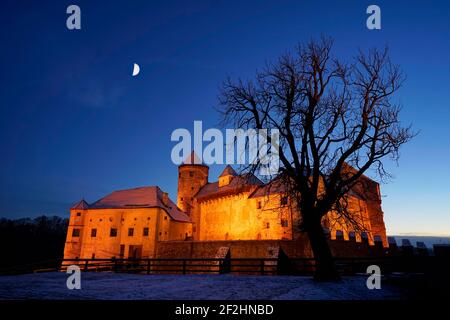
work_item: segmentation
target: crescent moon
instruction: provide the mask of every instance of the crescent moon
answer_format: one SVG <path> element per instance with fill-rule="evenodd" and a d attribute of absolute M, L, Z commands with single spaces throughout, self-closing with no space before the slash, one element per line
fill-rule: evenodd
<path fill-rule="evenodd" d="M 138 64 L 134 63 L 132 76 L 135 76 L 139 74 L 140 70 L 140 68 Z"/>

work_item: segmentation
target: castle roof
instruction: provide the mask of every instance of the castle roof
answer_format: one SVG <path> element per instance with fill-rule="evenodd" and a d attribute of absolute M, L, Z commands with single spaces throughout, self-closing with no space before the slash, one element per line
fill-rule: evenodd
<path fill-rule="evenodd" d="M 224 186 L 220 187 L 218 182 L 209 183 L 202 187 L 196 195 L 197 199 L 202 200 L 240 193 L 240 192 L 249 191 L 254 188 L 264 184 L 254 175 L 249 173 L 240 175 L 234 177 L 229 184 Z"/>
<path fill-rule="evenodd" d="M 192 151 L 188 157 L 183 161 L 182 165 L 204 165 L 200 158 L 199 158 L 195 152 L 196 151 Z"/>
<path fill-rule="evenodd" d="M 115 191 L 108 195 L 100 199 L 89 206 L 89 209 L 107 209 L 111 208 L 115 209 L 118 208 L 124 209 L 137 208 L 150 208 L 157 207 L 165 210 L 173 220 L 185 222 L 190 222 L 190 218 L 176 206 L 174 202 L 169 199 L 166 206 L 162 201 L 163 193 L 157 186 L 148 186 L 146 187 L 141 187 L 130 189 Z"/>
<path fill-rule="evenodd" d="M 219 177 L 227 176 L 228 175 L 237 176 L 237 174 L 233 168 L 229 165 L 227 165 Z"/>
<path fill-rule="evenodd" d="M 256 189 L 253 193 L 249 198 L 254 198 L 266 196 L 273 194 L 279 194 L 286 193 L 286 187 L 280 179 L 275 179 L 266 184 L 262 185 Z"/>
<path fill-rule="evenodd" d="M 81 200 L 77 203 L 72 206 L 71 209 L 80 210 L 84 210 L 89 208 L 89 204 L 83 199 Z"/>

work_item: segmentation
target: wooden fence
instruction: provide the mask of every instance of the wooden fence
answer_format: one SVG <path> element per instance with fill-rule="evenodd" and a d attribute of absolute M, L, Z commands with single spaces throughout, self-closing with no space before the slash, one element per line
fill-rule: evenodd
<path fill-rule="evenodd" d="M 143 259 L 96 259 L 68 259 L 52 260 L 0 270 L 0 274 L 16 274 L 37 272 L 64 271 L 71 265 L 78 265 L 82 271 L 103 271 L 150 274 L 223 274 L 227 273 L 236 274 L 281 275 L 312 275 L 315 269 L 316 261 L 312 258 L 287 258 L 283 259 L 271 258 L 188 258 L 162 259 L 157 258 Z M 449 259 L 441 259 L 432 256 L 426 257 L 396 257 L 368 258 L 352 257 L 335 259 L 336 266 L 341 274 L 348 275 L 359 273 L 365 273 L 369 265 L 378 265 L 381 269 L 383 274 L 389 274 L 395 272 L 433 272 L 433 270 L 450 267 Z"/>

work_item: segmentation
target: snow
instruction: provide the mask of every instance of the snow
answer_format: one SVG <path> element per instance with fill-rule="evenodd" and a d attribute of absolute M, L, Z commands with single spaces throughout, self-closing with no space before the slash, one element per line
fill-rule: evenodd
<path fill-rule="evenodd" d="M 380 290 L 369 290 L 366 286 L 366 276 L 344 277 L 341 282 L 327 283 L 316 283 L 310 277 L 288 276 L 255 276 L 233 275 L 154 275 L 120 274 L 105 272 L 94 273 L 94 272 L 81 273 L 81 290 L 69 290 L 66 286 L 66 273 L 50 272 L 13 276 L 0 276 L 0 299 L 118 299 L 122 300 L 131 299 L 135 300 L 146 299 L 180 299 L 184 300 L 195 299 L 232 300 L 249 299 L 314 300 L 318 299 L 343 300 L 402 299 L 405 295 L 400 289 L 383 283 Z"/>

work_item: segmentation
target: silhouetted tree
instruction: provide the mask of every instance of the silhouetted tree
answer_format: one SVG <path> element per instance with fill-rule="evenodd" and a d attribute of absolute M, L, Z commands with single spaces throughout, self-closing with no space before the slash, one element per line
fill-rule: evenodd
<path fill-rule="evenodd" d="M 399 156 L 399 147 L 414 137 L 410 127 L 403 127 L 398 119 L 400 107 L 391 100 L 405 80 L 399 67 L 391 62 L 387 50 L 371 50 L 367 53 L 360 52 L 350 63 L 345 63 L 332 55 L 332 39 L 323 36 L 319 41 L 311 41 L 305 45 L 299 45 L 294 53 L 283 54 L 275 63 L 268 64 L 252 81 L 228 80 L 222 85 L 219 100 L 224 122 L 243 129 L 254 128 L 259 129 L 277 128 L 280 133 L 280 168 L 277 178 L 282 180 L 301 213 L 300 227 L 307 233 L 316 262 L 315 279 L 328 280 L 339 278 L 322 224 L 324 216 L 332 210 L 350 219 L 345 207 L 345 197 L 369 168 L 374 169 L 375 175 L 382 179 L 388 176 L 381 160 L 389 156 L 396 161 Z M 263 164 L 259 161 L 250 165 L 250 170 L 254 171 Z"/>

